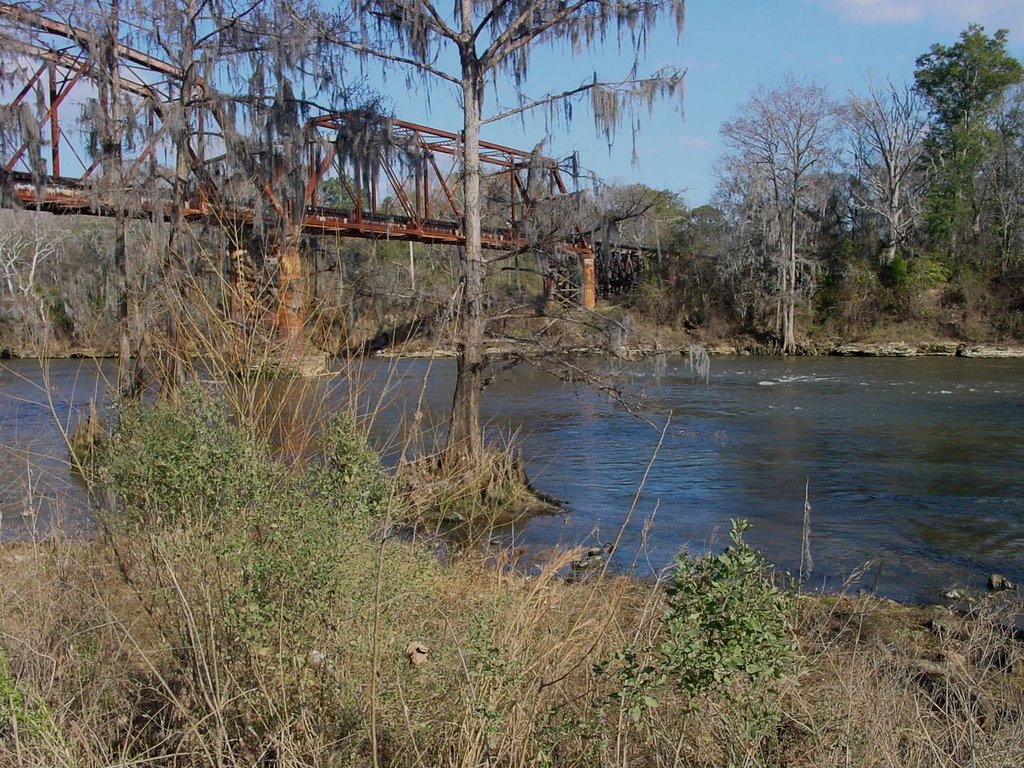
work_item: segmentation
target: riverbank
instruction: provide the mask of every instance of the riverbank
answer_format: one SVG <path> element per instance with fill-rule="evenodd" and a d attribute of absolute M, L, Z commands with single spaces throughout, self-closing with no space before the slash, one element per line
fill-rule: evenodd
<path fill-rule="evenodd" d="M 955 341 L 908 343 L 898 341 L 875 343 L 839 343 L 827 346 L 807 345 L 800 348 L 797 356 L 876 357 L 885 358 L 934 357 L 955 357 L 981 359 L 1024 359 L 1024 345 L 970 344 Z M 778 356 L 772 349 L 751 339 L 739 339 L 730 341 L 718 341 L 702 345 L 697 341 L 681 344 L 622 345 L 613 355 L 624 359 L 636 359 L 661 355 L 687 356 L 695 346 L 702 347 L 710 356 Z M 372 353 L 378 358 L 442 359 L 457 357 L 454 347 L 424 348 L 420 345 L 397 345 Z M 487 346 L 487 354 L 496 359 L 519 357 L 529 357 L 533 347 L 520 347 L 508 344 Z M 50 359 L 116 359 L 116 354 L 90 350 L 78 350 L 56 355 L 49 355 Z M 311 354 L 302 360 L 313 362 L 299 370 L 302 376 L 325 375 L 325 357 Z M 578 356 L 596 356 L 609 354 L 607 348 L 600 346 L 583 346 L 565 349 L 564 354 Z M 19 354 L 5 349 L 7 354 L 0 359 L 36 359 L 32 353 Z"/>
<path fill-rule="evenodd" d="M 699 328 L 687 330 L 675 326 L 652 323 L 616 304 L 602 302 L 596 310 L 559 310 L 557 331 L 553 331 L 552 317 L 529 314 L 507 318 L 501 324 L 504 333 L 493 333 L 487 343 L 488 354 L 495 358 L 528 358 L 556 353 L 570 356 L 605 355 L 628 359 L 664 354 L 686 354 L 696 346 L 713 355 L 778 356 L 777 343 L 743 334 L 721 333 Z M 935 329 L 912 324 L 900 324 L 888 329 L 882 327 L 863 337 L 845 338 L 814 333 L 799 340 L 796 356 L 906 357 L 1024 358 L 1024 343 L 1014 340 L 992 341 L 992 334 L 966 338 L 947 338 L 936 334 Z M 381 329 L 365 330 L 363 336 L 342 345 L 339 357 L 379 356 L 383 357 L 438 358 L 455 357 L 455 347 L 444 326 L 435 333 L 398 334 L 388 332 L 385 346 L 370 342 L 382 333 Z M 78 347 L 66 345 L 48 347 L 46 357 L 54 359 L 99 359 L 116 357 L 115 347 Z M 0 347 L 0 360 L 36 358 L 38 350 Z M 327 351 L 310 353 L 304 360 L 324 361 Z M 322 365 L 312 367 L 312 376 L 320 372 Z"/>
<path fill-rule="evenodd" d="M 929 357 L 954 357 L 984 359 L 1024 359 L 1024 345 L 967 344 L 956 342 L 923 342 L 915 344 L 900 342 L 877 343 L 839 343 L 832 346 L 803 346 L 797 356 L 877 357 L 882 358 Z M 685 344 L 623 345 L 613 356 L 628 359 L 636 359 L 661 355 L 677 355 L 685 357 L 697 346 L 703 348 L 710 356 L 778 356 L 777 352 L 752 340 L 743 339 L 735 341 L 716 342 L 705 345 L 694 342 Z M 389 358 L 454 358 L 456 354 L 454 348 L 432 349 L 426 350 L 401 346 L 376 352 L 375 356 Z M 528 357 L 530 349 L 507 345 L 487 347 L 487 354 L 495 358 Z M 609 355 L 607 348 L 594 346 L 567 349 L 566 354 L 581 356 Z"/>
<path fill-rule="evenodd" d="M 617 305 L 602 304 L 593 312 L 577 311 L 562 319 L 568 320 L 556 341 L 541 345 L 548 355 L 554 350 L 569 356 L 608 356 L 626 359 L 636 359 L 658 355 L 687 355 L 697 347 L 713 356 L 778 356 L 778 346 L 772 341 L 758 339 L 744 334 L 724 335 L 697 329 L 690 331 L 671 326 L 654 324 L 636 317 Z M 815 335 L 799 341 L 796 356 L 887 357 L 956 357 L 985 359 L 1024 358 L 1024 344 L 1012 340 L 1001 342 L 943 338 L 916 326 L 899 326 L 889 335 L 880 330 L 866 338 L 845 339 Z M 455 356 L 454 346 L 442 340 L 414 338 L 404 342 L 398 341 L 374 353 L 383 357 L 441 358 Z M 538 353 L 536 340 L 522 342 L 496 335 L 488 341 L 488 354 L 495 358 L 530 358 Z M 529 336 L 537 331 L 533 326 L 544 318 L 520 318 L 524 331 L 510 336 Z"/>

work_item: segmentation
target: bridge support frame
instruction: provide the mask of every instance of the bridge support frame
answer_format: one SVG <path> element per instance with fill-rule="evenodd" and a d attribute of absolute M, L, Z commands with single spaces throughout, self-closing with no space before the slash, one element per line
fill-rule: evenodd
<path fill-rule="evenodd" d="M 304 350 L 304 328 L 306 316 L 303 265 L 299 244 L 289 243 L 276 250 L 277 266 L 277 335 L 284 354 L 301 355 Z"/>
<path fill-rule="evenodd" d="M 94 33 L 2 1 L 0 18 L 32 32 L 17 50 L 33 65 L 10 107 L 29 103 L 33 97 L 46 108 L 38 126 L 39 135 L 15 143 L 0 159 L 0 182 L 19 204 L 56 213 L 90 213 L 102 216 L 206 219 L 250 226 L 255 218 L 251 203 L 226 204 L 217 180 L 229 178 L 217 168 L 223 157 L 210 157 L 206 145 L 235 127 L 222 124 L 224 116 L 197 100 L 195 138 L 187 131 L 177 159 L 177 178 L 190 169 L 197 194 L 187 205 L 176 197 L 174 205 L 136 180 L 153 177 L 169 132 L 179 130 L 163 123 L 186 86 L 201 91 L 206 85 L 167 62 L 118 42 L 107 65 L 117 68 L 119 92 L 133 117 L 149 104 L 149 135 L 126 156 L 127 147 L 118 147 L 118 168 L 83 161 L 73 133 L 63 131 L 60 111 L 80 110 L 81 98 L 92 98 Z M 308 121 L 304 129 L 309 139 L 304 196 L 286 220 L 300 232 L 327 233 L 342 237 L 384 238 L 454 246 L 464 246 L 463 213 L 458 188 L 460 154 L 464 143 L 463 134 L 360 112 L 324 113 Z M 481 140 L 479 160 L 504 209 L 490 213 L 491 224 L 480 234 L 483 248 L 522 252 L 536 246 L 525 237 L 523 223 L 543 208 L 546 199 L 570 194 L 557 160 Z M 277 306 L 267 305 L 261 284 L 258 311 L 276 319 L 276 336 L 283 351 L 302 354 L 308 299 L 300 237 L 289 231 L 286 243 L 270 253 L 277 262 Z M 574 255 L 580 262 L 581 284 L 572 281 L 570 295 L 587 309 L 595 307 L 598 290 L 594 253 L 578 225 L 546 245 Z M 378 157 L 338 157 L 342 139 L 372 129 L 383 134 Z M 121 211 L 122 203 L 98 201 L 91 190 L 97 178 L 113 170 L 123 177 L 124 199 L 133 201 L 131 211 Z M 289 206 L 275 187 L 283 177 L 270 165 L 251 175 L 255 179 L 274 179 L 256 192 L 280 214 Z M 317 191 L 328 180 L 336 180 L 350 195 L 344 206 L 317 205 Z M 255 304 L 242 299 L 237 285 L 231 299 L 244 324 Z M 378 207 L 378 195 L 390 185 L 394 206 Z M 30 147 L 50 145 L 49 169 Z M 232 259 L 240 265 L 250 260 L 241 255 Z"/>
<path fill-rule="evenodd" d="M 596 256 L 592 251 L 587 253 L 582 254 L 580 258 L 582 270 L 581 303 L 585 309 L 594 309 L 596 305 L 597 301 L 596 268 Z"/>

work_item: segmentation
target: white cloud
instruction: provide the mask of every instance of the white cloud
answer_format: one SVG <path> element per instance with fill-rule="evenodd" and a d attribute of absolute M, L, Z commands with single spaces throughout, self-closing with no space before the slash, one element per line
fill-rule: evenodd
<path fill-rule="evenodd" d="M 710 150 L 714 145 L 712 141 L 702 137 L 683 134 L 677 137 L 677 142 L 679 146 L 686 149 L 701 150 Z"/>
<path fill-rule="evenodd" d="M 999 27 L 1007 27 L 1012 30 L 1024 27 L 1024 3 L 1019 0 L 819 0 L 827 7 L 834 11 L 845 21 L 869 24 L 899 24 L 920 21 L 927 19 L 962 27 L 968 23 L 977 22 L 993 30 Z"/>
<path fill-rule="evenodd" d="M 921 20 L 924 15 L 924 0 L 825 0 L 826 5 L 839 13 L 840 17 L 845 20 L 866 23 L 903 23 Z"/>

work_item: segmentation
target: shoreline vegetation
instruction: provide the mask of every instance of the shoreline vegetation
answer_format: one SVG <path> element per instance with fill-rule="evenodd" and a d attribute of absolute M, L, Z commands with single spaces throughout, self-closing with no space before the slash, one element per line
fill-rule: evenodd
<path fill-rule="evenodd" d="M 799 346 L 795 356 L 884 357 L 954 357 L 984 359 L 1002 359 L 1024 358 L 1024 344 L 970 343 L 955 341 L 906 341 L 856 342 L 841 341 L 821 344 L 810 342 Z M 685 356 L 693 345 L 656 341 L 652 344 L 624 345 L 612 353 L 602 346 L 584 346 L 565 350 L 565 354 L 578 356 L 611 354 L 628 358 L 639 358 L 665 354 Z M 701 345 L 710 356 L 778 356 L 777 352 L 753 339 L 715 340 Z M 416 344 L 399 344 L 375 351 L 368 356 L 403 358 L 453 358 L 456 354 L 454 349 L 449 347 L 432 347 L 428 349 Z M 117 355 L 110 351 L 81 348 L 54 352 L 47 349 L 46 357 L 52 359 L 116 359 Z M 5 348 L 0 351 L 0 360 L 39 359 L 39 350 L 14 350 Z M 514 356 L 520 351 L 514 345 L 497 345 L 486 348 L 488 356 L 495 359 Z M 328 359 L 329 354 L 308 356 Z M 349 357 L 364 357 L 368 354 L 354 354 Z"/>
<path fill-rule="evenodd" d="M 822 356 L 859 357 L 954 357 L 985 359 L 1005 359 L 1024 358 L 1024 345 L 970 344 L 955 342 L 924 342 L 913 344 L 901 342 L 843 343 L 826 347 L 801 347 L 793 356 L 813 357 Z M 713 342 L 703 348 L 711 356 L 767 356 L 778 357 L 778 354 L 753 341 Z M 686 356 L 693 346 L 658 346 L 624 346 L 615 354 L 627 358 L 641 358 L 664 354 Z M 399 349 L 378 351 L 375 356 L 401 358 L 455 357 L 455 351 L 447 349 L 423 351 Z M 517 351 L 513 348 L 491 347 L 487 351 L 490 356 L 497 359 L 514 356 Z M 569 351 L 575 355 L 597 355 L 608 354 L 607 350 L 597 347 L 585 347 Z"/>
<path fill-rule="evenodd" d="M 113 431 L 90 433 L 90 453 L 80 463 L 103 511 L 101 534 L 89 540 L 52 538 L 0 547 L 0 765 L 95 766 L 150 764 L 174 766 L 741 766 L 1016 766 L 1024 760 L 1024 636 L 1014 625 L 1024 608 L 1014 588 L 976 597 L 958 596 L 954 606 L 908 606 L 862 594 L 807 595 L 771 567 L 744 539 L 745 523 L 734 522 L 730 545 L 720 552 L 682 552 L 660 580 L 644 582 L 608 572 L 601 555 L 581 548 L 552 551 L 526 574 L 514 567 L 524 553 L 490 546 L 485 528 L 456 547 L 409 527 L 424 516 L 422 490 L 407 477 L 386 475 L 355 420 L 345 414 L 322 414 L 329 427 L 304 462 L 281 458 L 268 434 L 199 387 L 189 386 L 179 402 L 127 406 Z M 498 495 L 490 482 L 466 484 L 471 473 L 447 475 L 447 496 L 486 520 Z M 516 461 L 507 455 L 491 475 L 516 476 Z"/>

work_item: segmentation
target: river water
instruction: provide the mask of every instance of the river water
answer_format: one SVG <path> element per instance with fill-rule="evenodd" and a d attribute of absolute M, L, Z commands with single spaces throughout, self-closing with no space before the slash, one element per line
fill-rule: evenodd
<path fill-rule="evenodd" d="M 569 502 L 566 514 L 540 518 L 495 533 L 497 538 L 525 549 L 524 563 L 552 546 L 602 542 L 623 535 L 612 565 L 647 575 L 662 570 L 680 548 L 697 553 L 726 544 L 730 518 L 746 518 L 753 526 L 746 537 L 783 570 L 798 571 L 806 500 L 809 507 L 810 586 L 825 589 L 868 589 L 898 599 L 929 602 L 950 587 L 984 588 L 987 574 L 994 571 L 1024 583 L 1024 360 L 715 357 L 708 382 L 695 377 L 682 359 L 672 357 L 629 363 L 596 361 L 605 381 L 620 387 L 639 416 L 631 415 L 613 398 L 582 385 L 561 383 L 527 366 L 503 374 L 484 394 L 484 420 L 491 441 L 514 441 L 527 460 L 529 476 L 538 489 Z M 23 537 L 48 526 L 57 508 L 72 528 L 84 525 L 80 489 L 67 471 L 63 441 L 52 414 L 71 425 L 92 399 L 103 400 L 108 365 L 75 361 L 52 362 L 48 375 L 32 361 L 13 361 L 0 370 L 0 471 L 0 538 Z M 382 408 L 374 423 L 374 437 L 392 460 L 417 407 L 424 413 L 419 427 L 442 426 L 455 377 L 452 360 L 374 360 L 351 364 L 342 375 L 318 383 L 329 404 L 350 403 L 355 391 L 365 412 Z"/>

